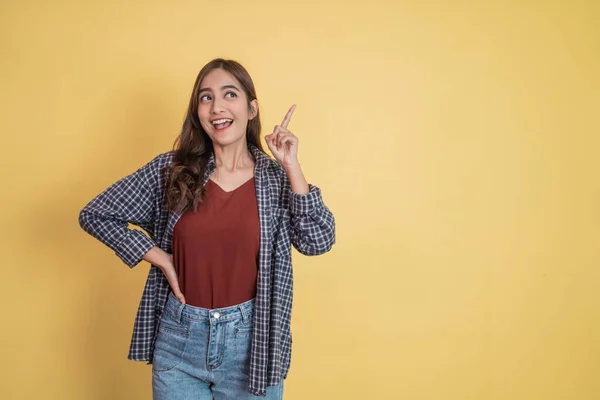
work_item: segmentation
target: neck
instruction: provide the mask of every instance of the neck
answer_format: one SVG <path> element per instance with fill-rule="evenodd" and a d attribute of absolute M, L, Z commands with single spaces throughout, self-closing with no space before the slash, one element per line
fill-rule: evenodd
<path fill-rule="evenodd" d="M 237 170 L 248 168 L 253 166 L 254 163 L 252 155 L 247 146 L 245 137 L 239 141 L 228 145 L 222 146 L 217 144 L 213 144 L 213 148 L 215 157 L 216 168 L 225 170 L 229 172 L 233 172 Z"/>

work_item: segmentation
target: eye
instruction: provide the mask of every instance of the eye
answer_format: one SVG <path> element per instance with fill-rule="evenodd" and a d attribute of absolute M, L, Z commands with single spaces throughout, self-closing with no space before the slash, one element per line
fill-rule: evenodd
<path fill-rule="evenodd" d="M 227 92 L 225 96 L 225 97 L 229 97 L 232 98 L 237 97 L 237 94 L 234 92 L 230 92 L 232 91 L 228 92 Z"/>
<path fill-rule="evenodd" d="M 204 95 L 200 97 L 200 101 L 203 102 L 210 101 L 211 99 L 210 95 L 206 94 L 208 95 Z"/>

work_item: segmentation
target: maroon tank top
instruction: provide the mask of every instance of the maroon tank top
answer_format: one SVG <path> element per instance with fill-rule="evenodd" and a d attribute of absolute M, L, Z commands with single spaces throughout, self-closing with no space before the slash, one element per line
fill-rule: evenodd
<path fill-rule="evenodd" d="M 209 179 L 205 188 L 205 197 L 195 213 L 191 209 L 181 216 L 174 228 L 173 235 L 173 260 L 181 289 L 186 299 L 186 304 L 211 309 L 231 306 L 242 303 L 255 297 L 260 243 L 260 226 L 255 187 L 255 178 L 251 179 L 229 193 Z"/>

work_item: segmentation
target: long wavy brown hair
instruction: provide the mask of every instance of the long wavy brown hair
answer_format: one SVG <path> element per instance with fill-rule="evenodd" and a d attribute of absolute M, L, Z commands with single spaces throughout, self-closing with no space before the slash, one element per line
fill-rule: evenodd
<path fill-rule="evenodd" d="M 247 97 L 249 111 L 251 111 L 251 101 L 257 99 L 254 83 L 246 69 L 236 61 L 217 58 L 206 64 L 200 71 L 196 79 L 181 132 L 176 139 L 173 147 L 174 155 L 172 163 L 164 169 L 166 188 L 166 204 L 168 209 L 177 212 L 182 213 L 191 208 L 195 211 L 202 200 L 204 189 L 203 181 L 208 162 L 213 151 L 213 145 L 211 139 L 202 127 L 198 116 L 199 94 L 201 82 L 208 73 L 216 69 L 222 69 L 234 76 L 241 85 Z M 246 141 L 263 151 L 260 139 L 261 128 L 260 115 L 257 110 L 256 116 L 248 122 L 246 133 Z"/>

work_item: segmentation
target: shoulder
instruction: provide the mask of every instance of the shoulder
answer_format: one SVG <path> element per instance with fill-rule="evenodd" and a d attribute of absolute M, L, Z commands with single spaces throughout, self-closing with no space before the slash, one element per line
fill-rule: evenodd
<path fill-rule="evenodd" d="M 279 177 L 283 174 L 285 175 L 284 171 L 281 165 L 274 159 L 263 150 L 258 148 L 252 144 L 248 144 L 248 148 L 253 155 L 257 164 L 257 169 L 262 172 L 266 174 L 269 179 Z"/>
<path fill-rule="evenodd" d="M 174 156 L 174 151 L 170 151 L 166 152 L 160 153 L 154 157 L 139 169 L 144 170 L 146 173 L 155 174 L 159 173 L 160 174 L 163 168 L 171 164 L 173 160 Z"/>
<path fill-rule="evenodd" d="M 281 190 L 289 186 L 289 179 L 282 165 L 277 161 L 273 159 L 269 158 L 265 164 L 264 168 L 269 186 L 274 186 L 278 189 Z"/>
<path fill-rule="evenodd" d="M 288 191 L 290 184 L 286 173 L 282 165 L 262 150 L 250 144 L 249 148 L 254 155 L 257 165 L 257 172 L 261 173 L 263 187 L 266 187 L 273 197 L 281 201 Z"/>
<path fill-rule="evenodd" d="M 156 155 L 128 176 L 129 179 L 140 184 L 149 184 L 153 185 L 158 183 L 163 180 L 164 172 L 164 168 L 169 165 L 170 165 L 173 159 L 173 151 L 168 151 Z"/>
<path fill-rule="evenodd" d="M 169 151 L 167 152 L 161 153 L 157 155 L 153 158 L 150 161 L 147 165 L 149 165 L 157 167 L 163 167 L 169 164 L 173 161 L 174 153 L 174 151 Z"/>
<path fill-rule="evenodd" d="M 264 167 L 267 174 L 276 177 L 281 177 L 286 175 L 284 170 L 280 163 L 275 160 L 271 158 L 267 158 L 265 162 L 265 166 Z"/>

